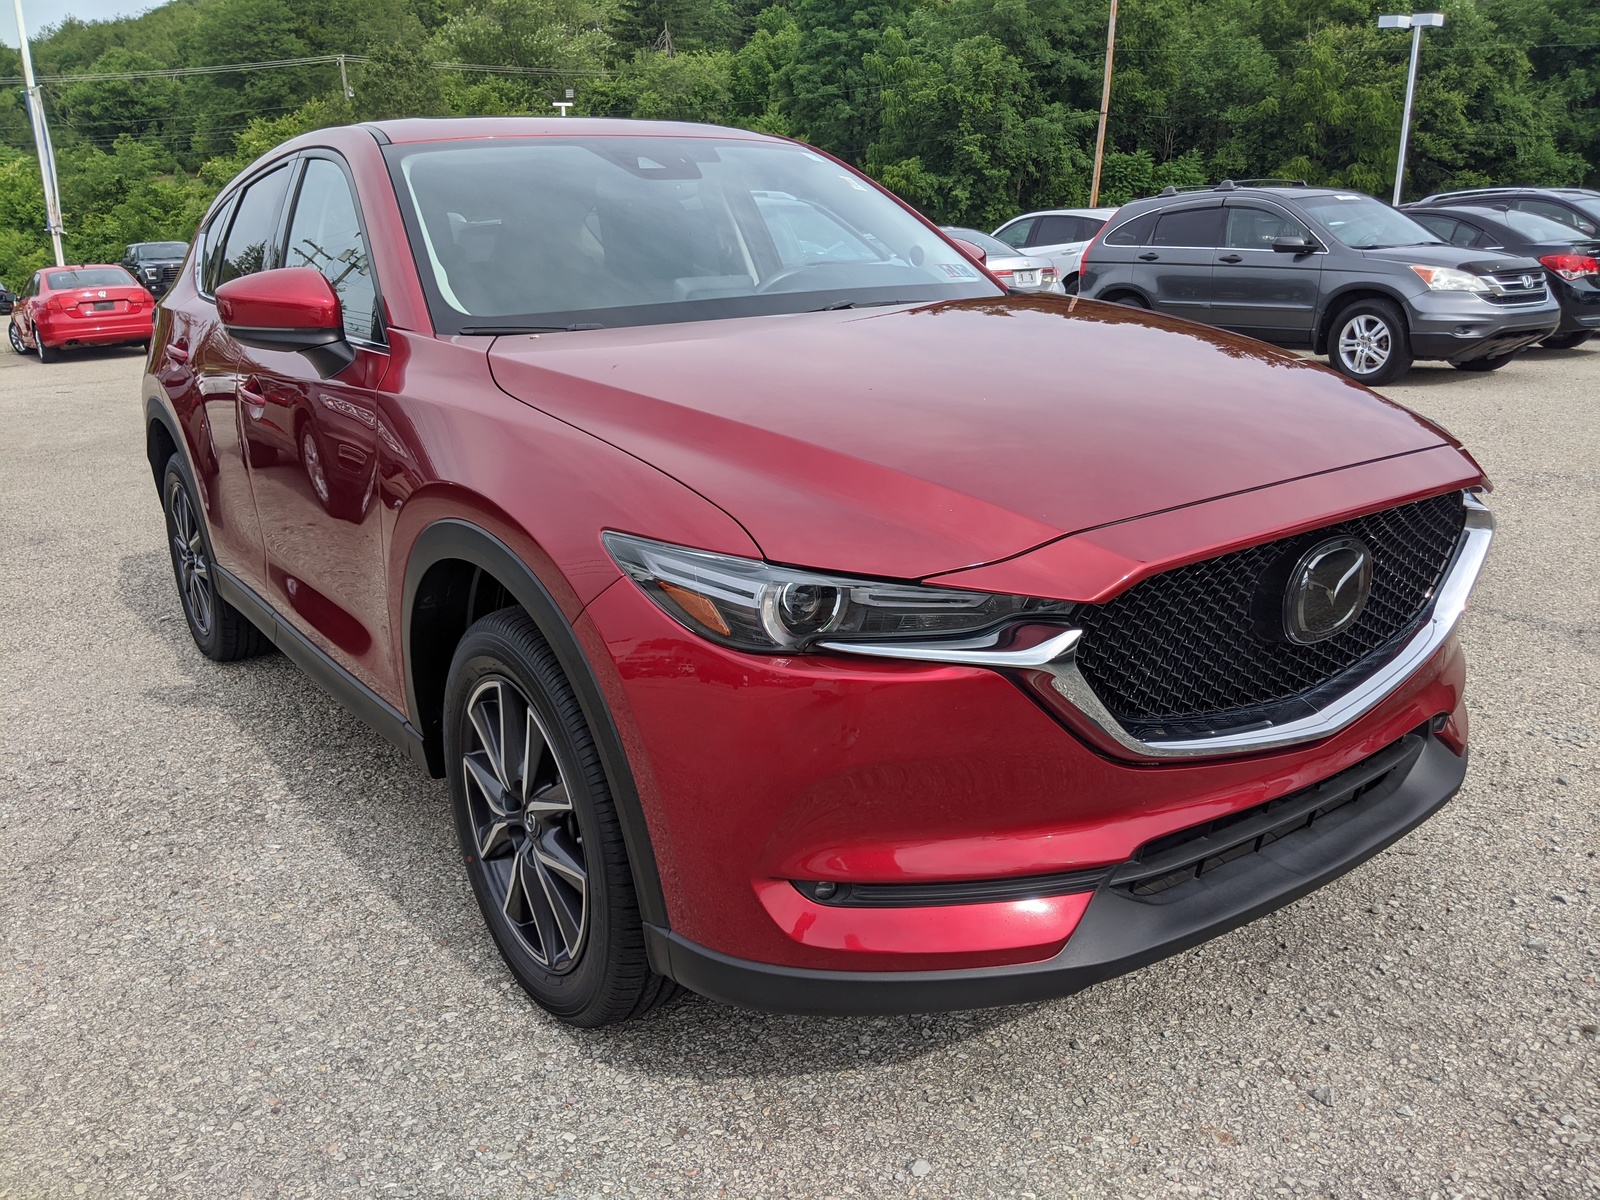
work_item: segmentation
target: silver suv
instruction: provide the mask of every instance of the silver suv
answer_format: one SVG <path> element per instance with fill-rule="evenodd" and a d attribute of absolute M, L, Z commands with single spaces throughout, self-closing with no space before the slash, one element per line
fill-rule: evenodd
<path fill-rule="evenodd" d="M 1442 359 L 1463 370 L 1486 371 L 1505 365 L 1519 351 L 1553 332 L 1561 316 L 1540 264 L 1532 259 L 1453 246 L 1404 214 L 1366 194 L 1300 185 L 1255 186 L 1226 181 L 1214 187 L 1165 193 L 1125 205 L 1084 253 L 1080 270 L 1080 294 L 1169 313 L 1286 346 L 1308 347 L 1348 377 L 1370 385 L 1386 383 L 1406 371 L 1414 359 Z"/>

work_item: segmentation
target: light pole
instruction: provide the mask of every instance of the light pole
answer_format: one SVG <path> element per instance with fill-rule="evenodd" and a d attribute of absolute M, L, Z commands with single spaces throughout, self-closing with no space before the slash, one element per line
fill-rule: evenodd
<path fill-rule="evenodd" d="M 1416 13 L 1407 15 L 1381 15 L 1378 20 L 1379 29 L 1412 29 L 1412 43 L 1393 195 L 1393 204 L 1398 206 L 1401 201 L 1410 124 L 1418 67 L 1421 35 L 1422 29 L 1442 27 L 1445 23 L 1445 15 L 1441 13 Z"/>
<path fill-rule="evenodd" d="M 62 225 L 55 162 L 40 89 L 35 80 L 22 9 L 22 0 L 13 0 L 24 79 L 25 91 L 39 163 L 46 208 L 47 228 L 51 238 L 56 265 L 63 266 Z"/>
<path fill-rule="evenodd" d="M 1118 0 L 1110 0 L 1107 43 L 1101 104 L 1094 159 L 1089 207 L 1097 206 L 1102 167 L 1104 141 L 1108 114 L 1112 75 Z"/>

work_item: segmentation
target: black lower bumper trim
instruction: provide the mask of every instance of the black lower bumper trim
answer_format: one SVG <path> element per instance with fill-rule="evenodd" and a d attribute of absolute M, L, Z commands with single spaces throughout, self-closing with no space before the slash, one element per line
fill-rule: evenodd
<path fill-rule="evenodd" d="M 1454 795 L 1463 781 L 1468 760 L 1452 753 L 1437 737 L 1429 736 L 1403 780 L 1380 804 L 1345 806 L 1318 820 L 1305 837 L 1285 838 L 1196 878 L 1180 903 L 1150 904 L 1108 884 L 1100 886 L 1065 948 L 1054 959 L 1020 966 L 947 971 L 889 972 L 822 971 L 770 965 L 724 955 L 656 926 L 646 926 L 653 966 L 686 987 L 718 1001 L 775 1012 L 821 1015 L 855 1015 L 950 1011 L 1038 1001 L 1063 996 L 1182 951 L 1294 901 L 1362 863 L 1426 820 Z"/>

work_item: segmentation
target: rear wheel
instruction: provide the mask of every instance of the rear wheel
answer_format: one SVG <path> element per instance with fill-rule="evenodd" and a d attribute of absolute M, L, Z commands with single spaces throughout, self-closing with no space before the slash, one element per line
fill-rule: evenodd
<path fill-rule="evenodd" d="M 52 363 L 58 361 L 60 356 L 59 351 L 48 346 L 39 330 L 35 328 L 35 343 L 37 355 L 41 363 Z"/>
<path fill-rule="evenodd" d="M 1331 366 L 1349 378 L 1369 386 L 1383 385 L 1397 378 L 1410 368 L 1413 360 L 1408 341 L 1404 316 L 1392 302 L 1379 299 L 1366 299 L 1353 303 L 1339 313 L 1330 332 L 1328 351 Z"/>
<path fill-rule="evenodd" d="M 1539 343 L 1541 347 L 1551 349 L 1570 349 L 1578 347 L 1588 341 L 1593 335 L 1592 331 L 1581 330 L 1549 336 Z"/>
<path fill-rule="evenodd" d="M 162 496 L 174 575 L 191 636 L 203 655 L 216 661 L 235 661 L 263 653 L 272 645 L 261 632 L 217 593 L 213 558 L 201 512 L 181 457 L 175 453 L 168 461 L 163 478 Z"/>
<path fill-rule="evenodd" d="M 610 789 L 584 715 L 547 642 L 523 610 L 510 608 L 485 616 L 467 631 L 455 652 L 447 683 L 444 720 L 445 756 L 459 841 L 476 899 L 503 958 L 522 987 L 540 1005 L 565 1022 L 587 1028 L 640 1016 L 675 993 L 676 985 L 650 971 L 625 845 Z"/>
<path fill-rule="evenodd" d="M 1487 357 L 1452 363 L 1459 370 L 1471 372 L 1488 372 L 1497 370 L 1505 366 L 1515 358 L 1515 353 L 1496 357 Z"/>

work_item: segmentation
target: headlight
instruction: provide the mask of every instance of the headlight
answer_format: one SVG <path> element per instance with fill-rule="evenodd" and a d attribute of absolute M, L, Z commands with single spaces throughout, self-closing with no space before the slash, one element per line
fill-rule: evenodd
<path fill-rule="evenodd" d="M 709 639 L 742 650 L 771 653 L 801 651 L 821 640 L 881 640 L 973 634 L 1024 616 L 1065 616 L 1074 606 L 1066 602 L 825 575 L 608 532 L 602 540 L 615 561 L 658 606 L 683 625 Z"/>
<path fill-rule="evenodd" d="M 1476 293 L 1486 293 L 1490 291 L 1489 285 L 1481 278 L 1469 272 L 1454 268 L 1411 265 L 1410 269 L 1432 290 L 1461 291 Z"/>

